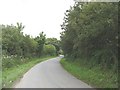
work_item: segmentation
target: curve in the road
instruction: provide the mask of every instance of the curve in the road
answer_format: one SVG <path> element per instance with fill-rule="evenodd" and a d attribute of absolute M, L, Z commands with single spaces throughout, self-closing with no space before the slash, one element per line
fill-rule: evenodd
<path fill-rule="evenodd" d="M 46 61 L 40 63 L 31 68 L 23 77 L 20 81 L 20 82 L 16 84 L 14 88 L 90 88 L 92 87 L 88 85 L 80 80 L 79 80 L 73 76 L 63 69 L 63 68 L 60 64 L 59 62 L 61 58 L 62 57 L 58 57 L 56 58 L 50 59 Z"/>

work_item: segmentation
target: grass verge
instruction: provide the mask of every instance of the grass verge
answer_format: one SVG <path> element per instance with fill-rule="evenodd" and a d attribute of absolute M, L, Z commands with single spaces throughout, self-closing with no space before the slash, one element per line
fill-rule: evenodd
<path fill-rule="evenodd" d="M 53 58 L 53 56 L 48 56 L 50 57 L 44 57 L 36 59 L 32 59 L 27 63 L 19 65 L 18 66 L 7 69 L 2 72 L 2 88 L 9 88 L 13 87 L 13 86 L 16 82 L 18 80 L 21 78 L 22 78 L 23 74 L 26 72 L 32 67 L 36 64 L 43 61 L 47 60 L 51 58 Z"/>
<path fill-rule="evenodd" d="M 2 71 L 0 69 L 0 90 L 2 89 Z"/>
<path fill-rule="evenodd" d="M 117 78 L 117 74 L 113 74 L 113 73 L 107 71 L 103 71 L 101 70 L 97 67 L 91 68 L 91 69 L 86 66 L 80 64 L 80 62 L 73 62 L 68 60 L 67 61 L 64 57 L 60 62 L 65 69 L 77 78 L 84 81 L 86 83 L 90 85 L 95 88 L 118 88 Z"/>

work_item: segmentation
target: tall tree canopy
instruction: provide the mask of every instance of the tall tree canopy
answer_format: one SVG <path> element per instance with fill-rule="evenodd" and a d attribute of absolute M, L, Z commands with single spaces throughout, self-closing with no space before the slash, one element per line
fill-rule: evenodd
<path fill-rule="evenodd" d="M 26 35 L 24 35 L 22 31 L 23 30 L 25 26 L 21 23 L 17 23 L 17 25 L 16 26 L 12 25 L 0 25 L 0 27 L 2 30 L 2 39 L 0 37 L 0 40 L 2 40 L 2 47 L 3 54 L 10 55 L 16 55 L 21 57 L 24 58 L 29 57 L 27 58 L 34 57 L 39 57 L 43 55 L 45 55 L 46 52 L 48 56 L 48 54 L 50 55 L 54 55 L 49 52 L 56 52 L 55 46 L 44 46 L 47 41 L 48 41 L 50 40 L 46 40 L 46 34 L 45 36 L 44 32 L 41 32 L 38 36 L 34 38 L 29 35 L 24 34 Z M 54 44 L 58 45 L 57 44 L 56 41 Z M 49 49 L 48 51 L 48 47 L 50 47 Z M 46 51 L 44 54 L 45 49 Z M 54 41 L 56 40 L 57 42 L 56 38 Z M 52 43 L 47 43 L 50 44 Z"/>
<path fill-rule="evenodd" d="M 61 27 L 63 30 L 63 32 L 61 32 L 61 36 L 62 48 L 64 52 L 65 56 L 71 57 L 74 58 L 83 58 L 89 62 L 90 61 L 96 62 L 96 63 L 101 65 L 103 67 L 109 67 L 114 65 L 117 69 L 118 58 L 117 60 L 118 54 L 118 3 L 109 2 L 105 3 L 101 2 L 96 3 L 92 2 L 86 3 L 76 2 L 75 5 L 68 10 L 66 11 L 63 24 L 62 23 Z M 93 61 L 94 60 L 96 61 Z"/>
<path fill-rule="evenodd" d="M 47 38 L 46 40 L 46 44 L 50 44 L 54 46 L 55 46 L 56 50 L 56 54 L 58 55 L 61 48 L 60 47 L 60 40 L 57 40 L 57 38 Z"/>

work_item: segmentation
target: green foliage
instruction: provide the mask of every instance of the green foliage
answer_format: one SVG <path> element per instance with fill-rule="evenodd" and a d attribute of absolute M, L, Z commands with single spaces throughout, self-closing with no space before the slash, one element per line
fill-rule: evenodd
<path fill-rule="evenodd" d="M 106 90 L 107 87 L 108 89 L 111 88 L 111 89 L 114 88 L 118 88 L 118 75 L 111 71 L 110 72 L 108 71 L 104 71 L 99 68 L 99 66 L 97 66 L 93 68 L 90 69 L 85 63 L 84 66 L 82 60 L 77 61 L 73 62 L 71 60 L 67 59 L 62 59 L 60 62 L 65 69 L 73 75 L 77 77 L 78 79 L 82 80 L 88 84 L 95 88 L 101 88 L 99 89 L 106 88 L 104 89 Z"/>
<path fill-rule="evenodd" d="M 18 26 L 9 25 L 5 26 L 4 24 L 4 27 L 2 29 L 2 46 L 3 54 L 8 55 L 8 56 L 15 55 L 20 56 L 24 58 L 25 57 L 30 57 L 34 56 L 35 53 L 37 48 L 36 48 L 38 44 L 37 43 L 35 40 L 28 35 L 23 35 L 23 34 L 22 30 L 24 26 L 23 27 L 21 23 L 20 25 L 17 23 Z"/>
<path fill-rule="evenodd" d="M 2 88 L 14 88 L 13 85 L 16 84 L 17 81 L 15 81 L 21 79 L 24 73 L 26 73 L 26 71 L 27 71 L 36 64 L 49 59 L 54 57 L 52 56 L 50 56 L 48 57 L 34 58 L 25 60 L 23 60 L 28 62 L 26 63 L 18 64 L 14 64 L 14 67 L 4 69 L 4 71 L 2 73 L 2 79 L 1 77 L 2 83 Z M 15 60 L 13 59 L 13 61 L 17 61 Z"/>
<path fill-rule="evenodd" d="M 43 48 L 45 44 L 45 42 L 47 42 L 47 44 L 51 44 L 55 46 L 56 46 L 57 50 L 59 50 L 59 47 L 57 41 L 58 43 L 57 39 L 53 38 L 55 39 L 50 39 L 50 40 L 48 39 L 46 40 L 46 34 L 45 36 L 44 32 L 41 32 L 38 37 L 33 38 L 29 35 L 25 35 L 27 34 L 23 35 L 22 29 L 23 30 L 25 26 L 22 25 L 22 23 L 17 23 L 17 26 L 11 25 L 1 25 L 2 27 L 2 47 L 3 55 L 9 55 L 7 56 L 15 55 L 19 56 L 17 57 L 21 56 L 21 58 L 25 58 L 38 57 L 42 56 L 43 52 Z M 54 43 L 49 43 L 52 41 L 52 42 Z M 52 40 L 54 40 L 53 42 Z"/>
<path fill-rule="evenodd" d="M 53 56 L 56 55 L 56 50 L 55 46 L 51 45 L 44 45 L 43 50 L 44 55 L 49 55 Z"/>
<path fill-rule="evenodd" d="M 93 64 L 95 61 L 97 66 L 97 64 L 100 64 L 102 68 L 108 68 L 117 67 L 113 70 L 116 70 L 117 73 L 118 57 L 118 16 L 118 3 L 111 2 L 101 3 L 103 2 L 93 3 L 95 2 L 89 3 L 84 3 L 76 2 L 75 5 L 68 10 L 66 11 L 64 21 L 62 25 L 61 26 L 64 31 L 61 34 L 61 45 L 65 55 L 66 56 L 73 58 L 84 58 L 85 61 L 86 59 L 88 63 L 92 61 L 95 57 L 96 58 L 94 62 L 93 60 Z"/>
<path fill-rule="evenodd" d="M 3 70 L 14 67 L 14 66 L 23 64 L 29 62 L 30 58 L 33 58 L 42 57 L 42 55 L 46 55 L 48 56 L 52 55 L 56 55 L 56 50 L 55 46 L 51 45 L 54 43 L 50 44 L 52 43 L 47 43 L 47 45 L 45 45 L 47 41 L 51 41 L 50 40 L 46 40 L 46 36 L 43 31 L 38 36 L 34 38 L 29 35 L 23 34 L 22 30 L 23 30 L 25 26 L 22 25 L 22 23 L 17 23 L 17 25 L 16 26 L 12 25 L 0 25 L 0 29 L 2 29 L 2 39 L 1 38 L 0 36 L 0 40 L 2 40 L 2 44 L 2 49 L 0 46 L 0 48 L 2 52 L 3 56 L 1 56 L 2 58 L 2 66 Z M 55 38 L 55 43 L 53 44 L 57 45 L 56 41 L 58 40 L 56 39 Z"/>
<path fill-rule="evenodd" d="M 18 56 L 12 56 L 14 55 L 8 56 L 3 55 L 2 58 L 2 71 L 3 71 L 10 68 L 15 67 L 19 65 L 24 64 L 30 61 L 28 58 L 22 58 Z"/>
<path fill-rule="evenodd" d="M 12 25 L 0 25 L 0 31 L 2 28 L 2 39 L 0 36 L 0 43 L 2 40 L 2 49 L 0 45 L 0 48 L 2 52 L 2 69 L 3 73 L 2 80 L 2 87 L 10 87 L 16 79 L 20 77 L 30 68 L 37 63 L 43 60 L 43 59 L 38 60 L 34 59 L 40 57 L 42 58 L 44 54 L 44 58 L 46 56 L 51 56 L 56 55 L 56 48 L 52 45 L 45 45 L 46 40 L 46 36 L 43 31 L 38 36 L 34 38 L 29 35 L 23 34 L 22 30 L 23 30 L 25 26 L 22 25 L 22 23 L 17 23 L 17 25 L 16 26 Z M 0 72 L 0 77 L 1 75 L 1 70 Z M 1 51 L 0 54 L 1 56 Z M 0 34 L 1 36 L 1 32 Z M 1 42 L 0 44 L 1 46 Z M 1 80 L 0 82 L 1 84 Z"/>
<path fill-rule="evenodd" d="M 47 38 L 46 41 L 46 45 L 50 44 L 55 46 L 56 50 L 56 54 L 58 55 L 60 50 L 61 50 L 60 45 L 60 40 L 57 40 L 57 38 Z"/>
<path fill-rule="evenodd" d="M 37 55 L 40 56 L 42 55 L 43 49 L 44 43 L 45 45 L 46 35 L 43 33 L 45 32 L 41 32 L 42 33 L 38 34 L 40 35 L 35 38 L 35 42 L 36 40 L 38 44 L 37 51 Z"/>

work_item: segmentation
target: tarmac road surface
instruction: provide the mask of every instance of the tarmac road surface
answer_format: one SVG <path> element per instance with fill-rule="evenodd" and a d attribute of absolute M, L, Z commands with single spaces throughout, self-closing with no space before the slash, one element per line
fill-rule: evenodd
<path fill-rule="evenodd" d="M 40 63 L 39 63 L 33 67 L 26 73 L 24 75 L 22 79 L 21 77 L 21 80 L 13 87 L 16 88 L 93 88 L 82 81 L 80 80 L 79 80 L 70 74 L 65 70 L 63 68 L 59 62 L 60 60 L 63 56 L 58 56 L 60 57 L 50 59 L 46 61 L 44 61 Z"/>

